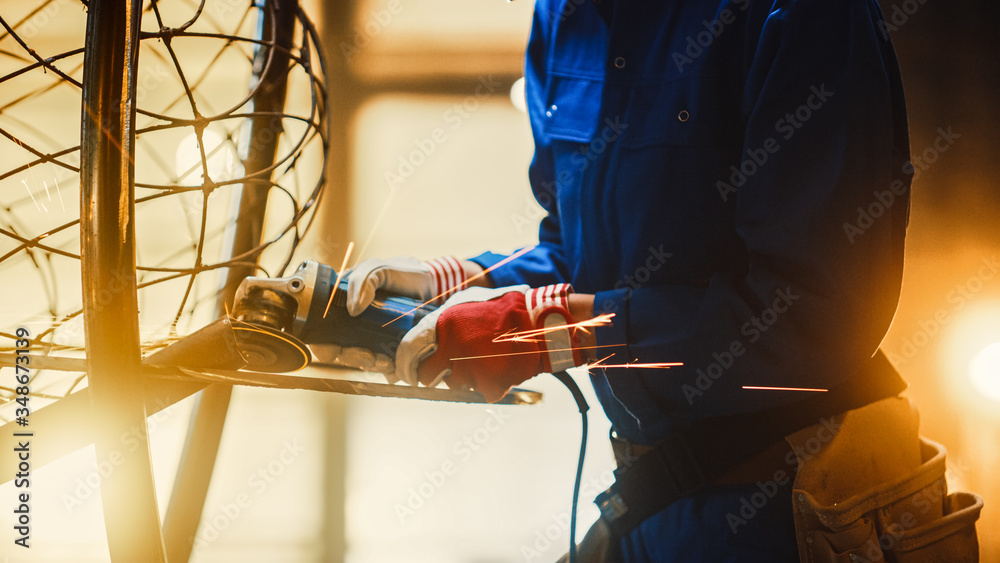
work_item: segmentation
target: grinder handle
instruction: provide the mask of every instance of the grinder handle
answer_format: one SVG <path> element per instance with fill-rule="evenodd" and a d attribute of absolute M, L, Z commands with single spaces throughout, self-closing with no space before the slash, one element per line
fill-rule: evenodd
<path fill-rule="evenodd" d="M 336 280 L 336 272 L 328 266 L 320 264 L 308 317 L 298 337 L 307 344 L 330 343 L 345 347 L 349 346 L 365 348 L 394 358 L 396 350 L 405 334 L 428 313 L 434 310 L 436 306 L 422 303 L 414 299 L 377 290 L 373 303 L 356 318 L 347 313 L 346 300 L 349 273 L 343 276 L 325 317 L 324 312 L 329 301 L 332 285 Z"/>

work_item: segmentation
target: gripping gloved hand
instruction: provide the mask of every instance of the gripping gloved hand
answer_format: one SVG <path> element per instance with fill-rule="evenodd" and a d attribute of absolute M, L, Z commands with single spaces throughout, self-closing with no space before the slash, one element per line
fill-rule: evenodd
<path fill-rule="evenodd" d="M 309 346 L 314 356 L 319 362 L 337 365 L 368 372 L 377 372 L 382 374 L 388 383 L 393 384 L 399 380 L 394 374 L 395 369 L 393 358 L 364 348 L 356 347 L 342 347 L 335 344 L 310 344 Z"/>
<path fill-rule="evenodd" d="M 405 335 L 396 354 L 396 376 L 412 385 L 436 386 L 443 380 L 451 389 L 470 389 L 478 391 L 491 403 L 500 400 L 511 387 L 541 373 L 557 372 L 582 363 L 572 328 L 556 328 L 574 323 L 568 311 L 568 296 L 573 290 L 567 283 L 533 289 L 523 285 L 496 289 L 473 287 L 454 294 L 439 308 L 426 316 Z M 548 328 L 555 328 L 547 333 L 516 338 L 508 335 L 517 332 Z"/>
<path fill-rule="evenodd" d="M 411 256 L 401 256 L 387 259 L 369 259 L 358 264 L 350 274 L 347 292 L 347 309 L 350 315 L 356 316 L 363 312 L 373 301 L 377 290 L 383 289 L 389 292 L 425 301 L 438 297 L 436 304 L 444 301 L 447 297 L 460 289 L 467 279 L 465 269 L 459 260 L 450 256 L 443 257 L 425 262 Z"/>

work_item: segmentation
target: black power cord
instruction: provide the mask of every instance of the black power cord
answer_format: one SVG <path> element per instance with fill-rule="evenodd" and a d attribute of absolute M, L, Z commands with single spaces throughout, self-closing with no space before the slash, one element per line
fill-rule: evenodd
<path fill-rule="evenodd" d="M 589 407 L 580 388 L 566 370 L 551 374 L 569 389 L 575 400 L 582 417 L 582 425 L 581 442 L 572 500 L 570 531 L 569 563 L 577 563 L 577 546 L 575 538 L 577 510 L 582 478 L 582 474 L 585 457 L 588 432 L 588 420 L 587 413 Z"/>

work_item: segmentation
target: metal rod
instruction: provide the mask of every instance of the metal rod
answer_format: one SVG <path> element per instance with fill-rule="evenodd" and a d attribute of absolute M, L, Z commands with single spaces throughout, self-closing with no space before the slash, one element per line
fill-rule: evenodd
<path fill-rule="evenodd" d="M 31 414 L 31 429 L 39 436 L 47 436 L 51 438 L 32 444 L 31 457 L 33 467 L 41 467 L 93 443 L 100 428 L 94 418 L 90 388 L 85 388 Z M 143 402 L 147 416 L 153 416 L 205 387 L 206 383 L 190 379 L 145 379 Z M 0 484 L 13 478 L 17 470 L 17 456 L 0 456 Z M 16 437 L 10 431 L 0 431 L 0 451 L 10 451 L 17 446 Z"/>
<path fill-rule="evenodd" d="M 232 391 L 231 385 L 211 385 L 199 394 L 180 462 L 165 521 L 164 531 L 169 559 L 173 563 L 185 563 L 189 560 L 215 463 Z M 266 0 L 260 19 L 260 35 L 264 43 L 257 49 L 253 71 L 253 82 L 261 85 L 252 101 L 254 112 L 262 114 L 251 118 L 246 157 L 244 161 L 245 176 L 250 176 L 272 166 L 277 152 L 278 140 L 283 128 L 280 116 L 285 104 L 289 55 L 294 45 L 297 0 Z M 245 182 L 242 187 L 232 246 L 231 256 L 238 256 L 258 247 L 263 239 L 263 226 L 271 174 L 263 174 Z M 223 315 L 244 278 L 255 273 L 255 267 L 248 265 L 228 267 L 226 283 L 217 303 L 217 314 Z M 246 259 L 256 264 L 260 255 L 252 255 Z M 273 41 L 274 47 L 266 46 Z"/>
<path fill-rule="evenodd" d="M 98 430 L 94 444 L 98 460 L 119 459 L 113 479 L 104 480 L 101 487 L 110 557 L 114 563 L 165 562 L 146 428 L 138 330 L 134 217 L 134 120 L 141 0 L 91 0 L 88 10 L 83 79 L 81 150 L 81 257 L 84 315 L 90 395 Z M 139 448 L 121 442 L 126 431 L 138 438 Z"/>

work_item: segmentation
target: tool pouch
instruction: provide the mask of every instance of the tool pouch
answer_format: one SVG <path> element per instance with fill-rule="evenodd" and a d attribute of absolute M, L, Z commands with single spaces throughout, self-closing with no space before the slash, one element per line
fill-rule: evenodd
<path fill-rule="evenodd" d="M 862 562 L 887 561 L 897 563 L 928 562 L 975 562 L 979 560 L 975 523 L 983 506 L 982 498 L 972 493 L 960 492 L 948 493 L 945 478 L 945 451 L 942 445 L 917 436 L 917 413 L 905 398 L 891 398 L 845 413 L 831 422 L 804 429 L 787 438 L 799 463 L 793 490 L 794 513 L 801 561 L 805 563 Z"/>

